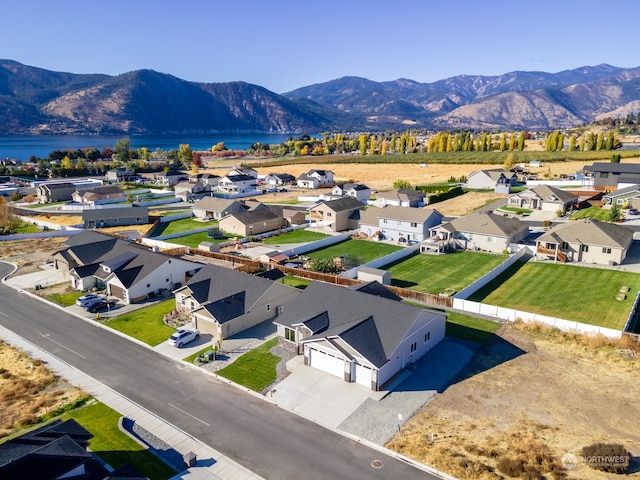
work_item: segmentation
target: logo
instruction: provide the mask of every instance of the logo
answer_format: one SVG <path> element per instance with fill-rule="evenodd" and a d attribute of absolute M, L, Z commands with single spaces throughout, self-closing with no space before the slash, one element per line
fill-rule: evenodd
<path fill-rule="evenodd" d="M 561 459 L 561 463 L 564 468 L 570 470 L 576 468 L 576 467 L 578 463 L 578 458 L 572 453 L 565 453 Z"/>

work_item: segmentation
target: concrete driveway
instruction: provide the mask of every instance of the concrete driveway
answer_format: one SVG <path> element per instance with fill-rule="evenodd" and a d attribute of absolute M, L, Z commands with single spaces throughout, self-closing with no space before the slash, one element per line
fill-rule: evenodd
<path fill-rule="evenodd" d="M 282 381 L 267 395 L 284 407 L 300 415 L 326 426 L 336 428 L 350 415 L 368 399 L 372 393 L 370 389 L 355 383 L 348 383 L 337 377 L 319 370 L 302 364 L 303 358 L 300 356 L 295 358 L 287 364 L 287 368 L 294 368 L 293 372 Z"/>
<path fill-rule="evenodd" d="M 201 334 L 199 338 L 185 345 L 181 348 L 178 348 L 169 344 L 167 340 L 154 347 L 154 350 L 166 356 L 177 360 L 181 360 L 207 347 L 213 348 L 212 337 L 210 334 Z M 187 325 L 183 328 L 193 328 Z"/>

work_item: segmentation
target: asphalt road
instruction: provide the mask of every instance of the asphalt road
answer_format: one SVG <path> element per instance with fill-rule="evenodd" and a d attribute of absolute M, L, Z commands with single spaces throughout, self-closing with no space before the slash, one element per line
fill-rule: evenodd
<path fill-rule="evenodd" d="M 101 382 L 266 479 L 280 480 L 306 478 L 334 480 L 339 479 L 433 479 L 437 478 L 395 457 L 389 456 L 290 413 L 218 380 L 210 375 L 169 359 L 143 346 L 14 290 L 0 283 L 0 324 Z M 0 261 L 0 278 L 10 273 L 12 267 Z M 383 468 L 372 468 L 372 460 L 382 460 Z"/>

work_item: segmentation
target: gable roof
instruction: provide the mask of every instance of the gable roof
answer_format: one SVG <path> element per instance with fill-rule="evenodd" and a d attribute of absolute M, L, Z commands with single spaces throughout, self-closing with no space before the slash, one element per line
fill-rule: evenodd
<path fill-rule="evenodd" d="M 283 218 L 271 208 L 255 208 L 255 209 L 247 211 L 231 213 L 220 221 L 233 217 L 234 218 L 244 225 L 253 225 L 262 222 L 279 218 Z"/>
<path fill-rule="evenodd" d="M 549 198 L 553 197 L 557 198 L 561 202 L 565 203 L 578 200 L 577 196 L 571 193 L 553 186 L 546 185 L 542 184 L 530 189 L 531 192 L 533 192 L 544 201 L 544 200 L 551 201 Z"/>
<path fill-rule="evenodd" d="M 360 191 L 369 190 L 371 189 L 367 186 L 363 184 L 357 183 L 348 182 L 346 183 L 335 186 L 337 187 L 344 191 L 351 190 Z"/>
<path fill-rule="evenodd" d="M 408 201 L 422 200 L 426 195 L 422 192 L 414 189 L 406 188 L 401 188 L 401 189 L 385 192 L 381 192 L 377 194 L 377 198 L 389 200 Z"/>
<path fill-rule="evenodd" d="M 640 184 L 635 184 L 633 185 L 610 192 L 604 195 L 604 198 L 613 198 L 624 195 L 636 193 L 640 193 Z"/>
<path fill-rule="evenodd" d="M 91 220 L 105 218 L 119 218 L 144 217 L 148 216 L 148 208 L 141 206 L 129 206 L 125 207 L 116 207 L 100 209 L 86 209 L 82 211 L 82 216 L 83 220 Z"/>
<path fill-rule="evenodd" d="M 282 181 L 292 181 L 296 179 L 293 175 L 286 173 L 270 173 L 264 178 L 269 177 L 275 177 L 281 180 Z"/>
<path fill-rule="evenodd" d="M 230 173 L 228 174 L 222 178 L 222 181 L 226 180 L 227 181 L 233 183 L 248 181 L 256 181 L 256 178 L 250 175 L 244 174 L 245 173 L 240 173 L 234 174 Z"/>
<path fill-rule="evenodd" d="M 517 233 L 528 229 L 527 225 L 514 218 L 504 216 L 486 212 L 479 212 L 469 215 L 460 217 L 442 225 L 454 228 L 455 231 L 503 237 L 510 237 Z"/>
<path fill-rule="evenodd" d="M 346 211 L 356 209 L 361 209 L 365 206 L 358 200 L 352 197 L 343 197 L 335 200 L 323 201 L 317 205 L 310 208 L 313 209 L 319 206 L 323 205 L 336 212 Z"/>
<path fill-rule="evenodd" d="M 74 184 L 69 182 L 61 182 L 63 183 L 58 183 L 44 184 L 37 188 L 48 188 L 49 190 L 66 189 L 74 189 L 76 188 Z"/>
<path fill-rule="evenodd" d="M 242 204 L 234 200 L 208 196 L 202 198 L 193 205 L 191 209 L 200 209 L 204 210 L 217 212 L 221 212 L 227 209 L 234 204 L 238 204 L 238 206 L 242 207 Z"/>
<path fill-rule="evenodd" d="M 432 208 L 410 208 L 398 206 L 388 205 L 384 207 L 369 207 L 366 211 L 361 213 L 361 221 L 369 220 L 374 218 L 379 219 L 397 220 L 420 223 L 424 224 L 428 220 L 433 217 L 439 216 L 441 220 L 443 216 L 440 212 Z M 377 224 L 377 221 L 373 223 Z"/>
<path fill-rule="evenodd" d="M 373 280 L 368 282 L 349 286 L 348 289 L 362 292 L 386 298 L 392 300 L 401 302 L 402 298 L 391 291 L 386 286 L 375 280 Z M 368 267 L 361 267 L 360 272 L 361 270 Z"/>
<path fill-rule="evenodd" d="M 603 173 L 615 173 L 622 174 L 620 173 L 633 174 L 640 174 L 640 163 L 626 163 L 594 162 L 592 165 L 583 167 L 583 170 L 594 172 Z"/>
<path fill-rule="evenodd" d="M 563 242 L 602 246 L 606 247 L 625 248 L 629 246 L 633 239 L 633 232 L 627 228 L 623 226 L 590 218 L 586 218 L 578 221 L 574 221 L 558 224 L 536 239 L 540 242 L 545 242 L 558 243 Z"/>
<path fill-rule="evenodd" d="M 301 292 L 298 300 L 288 307 L 276 318 L 275 323 L 291 327 L 301 324 L 312 326 L 311 331 L 315 333 L 304 341 L 310 341 L 333 336 L 338 336 L 348 342 L 377 367 L 381 367 L 388 361 L 400 342 L 404 338 L 423 310 L 414 306 L 382 297 L 325 283 L 314 281 Z M 435 317 L 441 313 L 430 311 Z"/>
<path fill-rule="evenodd" d="M 79 189 L 78 188 L 77 193 L 82 196 L 89 194 L 103 195 L 114 194 L 123 194 L 123 191 L 121 187 L 117 185 L 105 185 L 101 186 Z"/>

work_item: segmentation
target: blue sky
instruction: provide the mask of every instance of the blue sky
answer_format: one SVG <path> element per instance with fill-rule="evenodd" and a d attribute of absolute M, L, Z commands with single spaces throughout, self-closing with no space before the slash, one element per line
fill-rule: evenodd
<path fill-rule="evenodd" d="M 406 78 L 421 82 L 431 82 L 457 75 L 497 75 L 516 70 L 553 72 L 604 63 L 620 67 L 640 67 L 636 34 L 640 8 L 639 0 L 581 0 L 577 2 L 538 0 L 531 2 L 512 0 L 392 0 L 328 0 L 310 3 L 290 0 L 103 0 L 0 0 L 3 16 L 1 57 L 59 72 L 120 74 L 145 67 L 190 81 L 211 82 L 243 81 L 257 84 L 277 93 L 346 76 L 361 76 L 378 82 Z"/>

